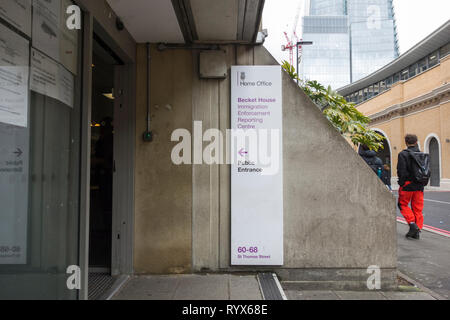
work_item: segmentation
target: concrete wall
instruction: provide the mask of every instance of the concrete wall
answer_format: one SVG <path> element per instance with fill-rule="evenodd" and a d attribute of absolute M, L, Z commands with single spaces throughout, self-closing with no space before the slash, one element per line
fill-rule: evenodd
<path fill-rule="evenodd" d="M 172 165 L 171 152 L 173 146 L 170 142 L 172 132 L 178 128 L 192 128 L 192 98 L 193 60 L 191 52 L 179 50 L 160 53 L 152 47 L 151 76 L 151 103 L 152 127 L 155 137 L 152 143 L 145 143 L 142 137 L 146 129 L 147 109 L 147 54 L 145 45 L 139 45 L 137 51 L 137 89 L 135 188 L 135 244 L 134 267 L 136 273 L 179 273 L 191 271 L 192 257 L 192 235 L 191 231 L 192 221 L 192 167 Z"/>
<path fill-rule="evenodd" d="M 145 89 L 141 84 L 138 89 L 137 131 L 135 268 L 138 273 L 146 273 L 253 270 L 257 268 L 230 268 L 230 168 L 226 166 L 213 166 L 201 165 L 176 167 L 170 163 L 170 152 L 175 143 L 170 143 L 170 133 L 177 128 L 186 128 L 192 132 L 192 120 L 203 121 L 203 130 L 218 128 L 224 131 L 230 127 L 230 76 L 225 80 L 198 80 L 198 52 L 183 50 L 158 52 L 152 49 L 152 105 L 159 104 L 160 108 L 154 110 L 153 126 L 158 134 L 151 145 L 140 142 L 145 122 L 143 97 Z M 365 270 L 373 264 L 392 271 L 397 267 L 396 243 L 395 200 L 369 168 L 353 151 L 351 147 L 332 126 L 315 106 L 285 73 L 283 77 L 284 149 L 285 257 L 284 276 L 289 278 L 289 269 L 356 269 Z M 277 64 L 264 47 L 225 46 L 228 65 L 273 65 Z M 142 76 L 145 71 L 142 45 L 138 50 L 138 73 Z M 168 102 L 173 106 L 171 112 L 163 107 Z"/>

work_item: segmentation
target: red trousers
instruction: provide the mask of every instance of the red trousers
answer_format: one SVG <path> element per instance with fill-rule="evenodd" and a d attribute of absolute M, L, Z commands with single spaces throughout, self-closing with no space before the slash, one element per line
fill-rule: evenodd
<path fill-rule="evenodd" d="M 414 192 L 407 191 L 403 191 L 402 186 L 399 190 L 399 207 L 401 212 L 408 224 L 412 223 L 416 223 L 416 224 L 422 231 L 424 222 L 423 214 L 424 202 L 424 193 L 421 191 L 412 191 Z M 411 208 L 408 206 L 411 202 Z"/>

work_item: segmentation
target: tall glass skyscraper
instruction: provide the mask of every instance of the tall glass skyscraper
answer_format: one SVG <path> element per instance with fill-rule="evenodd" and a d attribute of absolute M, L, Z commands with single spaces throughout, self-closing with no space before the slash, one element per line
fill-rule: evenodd
<path fill-rule="evenodd" d="M 303 19 L 303 40 L 315 42 L 312 46 L 304 46 L 300 71 L 301 78 L 307 80 L 316 80 L 325 85 L 336 89 L 356 81 L 377 70 L 399 56 L 398 43 L 393 5 L 392 0 L 309 0 L 308 13 Z"/>

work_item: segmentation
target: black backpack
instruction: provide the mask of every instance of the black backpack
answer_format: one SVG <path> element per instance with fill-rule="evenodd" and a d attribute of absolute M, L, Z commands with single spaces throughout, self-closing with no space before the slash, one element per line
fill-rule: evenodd
<path fill-rule="evenodd" d="M 429 182 L 431 177 L 430 160 L 430 155 L 425 153 L 419 152 L 415 152 L 408 150 L 409 153 L 413 159 L 412 164 L 412 177 L 416 183 L 420 184 L 424 186 L 427 186 Z"/>

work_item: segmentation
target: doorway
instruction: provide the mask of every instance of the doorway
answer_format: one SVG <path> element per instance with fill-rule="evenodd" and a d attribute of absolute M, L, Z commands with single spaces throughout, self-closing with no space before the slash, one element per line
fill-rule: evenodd
<path fill-rule="evenodd" d="M 440 187 L 440 158 L 439 143 L 436 138 L 432 137 L 429 143 L 430 164 L 431 170 L 431 184 L 429 184 L 433 187 Z"/>
<path fill-rule="evenodd" d="M 94 34 L 93 48 L 92 79 L 92 102 L 91 125 L 91 153 L 90 186 L 89 248 L 89 299 L 95 299 L 105 291 L 109 289 L 109 285 L 114 281 L 111 276 L 113 260 L 113 223 L 115 212 L 113 203 L 115 162 L 114 157 L 115 135 L 115 67 L 121 63 L 99 37 Z"/>
<path fill-rule="evenodd" d="M 377 156 L 381 159 L 384 165 L 389 165 L 387 166 L 391 167 L 391 150 L 390 145 L 388 139 L 384 133 L 377 131 L 376 132 L 381 135 L 386 139 L 384 140 L 383 141 L 383 146 L 382 150 L 381 147 L 377 153 Z"/>

